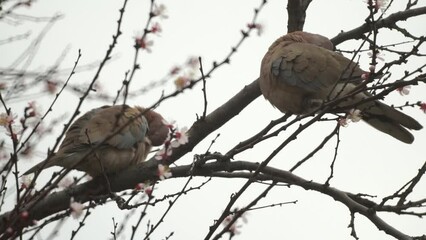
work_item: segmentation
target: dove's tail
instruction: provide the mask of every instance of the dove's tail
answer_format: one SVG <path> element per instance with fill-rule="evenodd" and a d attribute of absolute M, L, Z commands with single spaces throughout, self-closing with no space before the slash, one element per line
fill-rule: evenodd
<path fill-rule="evenodd" d="M 27 175 L 33 173 L 41 171 L 43 169 L 45 169 L 51 167 L 55 165 L 55 161 L 54 160 L 55 156 L 53 156 L 49 158 L 43 161 L 42 161 L 31 168 L 24 173 L 23 175 Z"/>
<path fill-rule="evenodd" d="M 414 140 L 414 136 L 406 129 L 417 130 L 422 129 L 422 125 L 417 121 L 413 118 L 389 106 L 378 101 L 372 101 L 374 102 L 369 102 L 360 106 L 359 107 L 362 113 L 362 119 L 370 125 L 378 130 L 387 134 L 405 143 L 412 143 Z"/>

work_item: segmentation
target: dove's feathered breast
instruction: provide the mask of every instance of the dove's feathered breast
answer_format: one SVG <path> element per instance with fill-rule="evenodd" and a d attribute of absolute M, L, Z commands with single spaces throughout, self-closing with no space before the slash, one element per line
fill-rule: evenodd
<path fill-rule="evenodd" d="M 168 128 L 163 124 L 161 115 L 151 110 L 146 110 L 140 107 L 131 107 L 124 105 L 106 106 L 94 109 L 88 112 L 74 122 L 68 131 L 63 142 L 55 155 L 27 171 L 26 174 L 55 165 L 70 168 L 74 168 L 88 173 L 93 176 L 99 175 L 103 172 L 115 172 L 144 161 L 151 148 L 151 141 L 147 135 L 150 130 L 152 135 L 157 132 L 162 132 L 156 141 L 156 145 L 162 144 L 166 138 L 168 133 Z M 146 117 L 151 118 L 151 123 L 156 125 L 151 130 Z"/>

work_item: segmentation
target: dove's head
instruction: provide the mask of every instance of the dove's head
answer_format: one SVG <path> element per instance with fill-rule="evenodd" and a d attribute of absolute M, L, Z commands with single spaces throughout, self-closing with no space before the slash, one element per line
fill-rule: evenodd
<path fill-rule="evenodd" d="M 146 109 L 141 107 L 138 107 L 139 111 L 141 111 L 146 119 L 148 123 L 149 129 L 147 135 L 150 140 L 152 145 L 155 146 L 159 146 L 163 144 L 167 138 L 169 134 L 169 129 L 163 117 L 158 113 L 150 109 Z"/>
<path fill-rule="evenodd" d="M 332 51 L 334 50 L 334 46 L 332 42 L 326 37 L 318 34 L 314 34 L 307 32 L 300 31 L 296 31 L 287 34 L 281 37 L 281 41 L 298 42 L 308 43 L 313 44 L 318 46 Z"/>

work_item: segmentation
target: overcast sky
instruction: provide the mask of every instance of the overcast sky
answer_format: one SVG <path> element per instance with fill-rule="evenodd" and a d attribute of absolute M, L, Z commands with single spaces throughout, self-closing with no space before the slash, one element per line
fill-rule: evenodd
<path fill-rule="evenodd" d="M 162 30 L 159 36 L 149 36 L 153 43 L 151 53 L 143 52 L 138 60 L 142 70 L 137 71 L 130 89 L 135 90 L 165 76 L 172 67 L 183 63 L 191 56 L 202 57 L 204 68 L 209 70 L 213 61 L 222 61 L 241 36 L 240 30 L 245 28 L 252 18 L 254 8 L 259 6 L 261 0 L 232 1 L 220 0 L 212 1 L 188 0 L 184 1 L 158 1 L 167 7 L 167 19 L 159 20 Z M 414 132 L 416 140 L 412 145 L 404 144 L 373 129 L 364 123 L 359 122 L 342 129 L 340 149 L 331 185 L 344 191 L 377 195 L 377 202 L 383 197 L 393 193 L 415 175 L 425 160 L 426 130 Z M 66 48 L 67 54 L 60 68 L 72 68 L 79 48 L 83 54 L 79 66 L 92 63 L 103 58 L 115 32 L 122 1 L 40 0 L 20 13 L 43 17 L 62 14 L 62 19 L 55 23 L 45 37 L 30 68 L 34 70 L 45 70 L 54 63 Z M 276 187 L 258 205 L 263 205 L 298 200 L 298 204 L 253 211 L 247 214 L 248 223 L 241 223 L 240 234 L 234 239 L 351 239 L 349 227 L 350 215 L 346 207 L 330 198 L 314 192 L 307 192 L 297 187 Z M 208 112 L 212 111 L 258 77 L 260 62 L 269 45 L 279 36 L 285 34 L 287 27 L 286 1 L 271 0 L 258 15 L 259 23 L 264 26 L 263 33 L 258 37 L 255 32 L 246 40 L 228 65 L 217 70 L 207 82 Z M 175 235 L 170 239 L 199 239 L 204 237 L 213 221 L 219 217 L 231 194 L 239 189 L 245 181 L 232 179 L 215 179 L 208 185 L 181 198 L 151 239 L 162 239 L 173 231 Z M 99 79 L 101 90 L 113 96 L 120 86 L 125 74 L 132 66 L 134 54 L 134 38 L 142 33 L 147 17 L 149 1 L 129 0 L 123 20 L 123 35 L 119 37 L 113 60 L 106 66 Z M 263 98 L 259 97 L 237 116 L 220 129 L 209 136 L 190 153 L 180 159 L 176 164 L 191 164 L 193 153 L 203 153 L 217 134 L 221 134 L 211 151 L 226 152 L 232 146 L 256 133 L 272 120 L 283 115 Z M 363 0 L 315 0 L 309 8 L 304 30 L 331 37 L 363 24 L 369 12 Z M 179 127 L 190 126 L 203 111 L 203 97 L 200 85 L 179 96 L 162 103 L 157 110 L 168 120 L 175 120 Z M 306 131 L 293 143 L 273 160 L 270 165 L 278 168 L 287 169 L 306 155 L 334 128 L 334 123 L 318 123 Z M 84 227 L 79 233 L 77 239 L 108 239 L 112 230 L 112 216 L 116 222 L 122 222 L 128 212 L 119 210 L 114 203 L 94 208 Z M 0 46 L 0 68 L 7 67 L 38 34 L 45 23 L 25 22 L 21 25 L 15 26 L 1 22 L 0 40 L 13 35 L 30 31 L 31 35 L 28 40 Z M 324 182 L 329 174 L 329 165 L 333 158 L 335 139 L 327 147 L 294 173 L 309 180 Z M 402 232 L 412 235 L 425 234 L 426 221 L 418 218 L 380 214 L 383 218 Z M 289 134 L 283 134 L 239 155 L 235 159 L 257 162 L 263 161 Z M 360 239 L 391 239 L 362 216 L 356 215 L 356 228 Z M 128 99 L 128 104 L 148 106 L 157 101 L 163 90 L 167 93 L 175 90 L 172 82 L 145 94 Z M 411 88 L 411 94 L 402 98 L 397 92 L 389 94 L 385 101 L 397 105 L 410 101 L 426 101 L 425 85 Z M 65 92 L 54 109 L 56 115 L 72 111 L 77 105 L 78 96 Z M 156 196 L 177 192 L 183 187 L 184 179 L 169 179 L 157 185 Z M 415 36 L 424 35 L 425 15 L 400 24 L 409 28 Z M 22 164 L 23 171 L 42 159 L 48 145 L 52 146 L 55 140 L 54 136 L 43 140 L 39 154 Z M 264 189 L 264 185 L 254 184 L 235 206 L 243 207 Z M 87 84 L 93 77 L 94 71 L 79 71 L 70 81 L 74 84 Z M 77 227 L 79 221 L 69 218 L 59 234 L 66 240 Z M 167 206 L 165 202 L 149 209 L 149 218 L 155 223 Z M 426 115 L 416 108 L 404 111 L 426 126 Z M 391 31 L 381 31 L 380 42 L 395 42 L 400 36 Z M 46 93 L 35 98 L 44 111 L 54 95 Z M 416 188 L 413 197 L 422 198 L 426 197 L 426 183 L 424 179 Z M 82 107 L 83 111 L 112 102 L 87 100 Z M 414 69 L 425 63 L 421 61 L 404 67 L 394 73 L 395 78 L 402 75 L 402 69 Z M 130 226 L 136 223 L 140 214 L 136 213 L 129 223 L 123 239 L 127 239 L 131 234 Z M 352 41 L 338 46 L 339 49 L 352 50 L 358 47 L 357 42 Z M 9 103 L 19 114 L 27 101 Z M 394 6 L 386 15 L 397 9 L 404 9 L 405 1 L 395 1 Z M 361 66 L 368 67 L 368 57 L 366 53 L 361 57 Z M 146 222 L 138 230 L 139 239 L 144 236 Z M 64 80 L 68 75 L 56 75 L 57 79 Z M 206 179 L 194 179 L 193 186 Z M 40 240 L 50 232 L 42 231 Z M 62 126 L 58 124 L 56 131 L 62 130 Z M 71 172 L 76 177 L 79 172 Z"/>

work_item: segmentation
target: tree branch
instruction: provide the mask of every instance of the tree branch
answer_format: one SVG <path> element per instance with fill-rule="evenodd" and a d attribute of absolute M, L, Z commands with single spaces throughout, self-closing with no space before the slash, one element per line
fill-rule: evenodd
<path fill-rule="evenodd" d="M 304 22 L 305 24 L 306 15 L 306 11 L 308 7 L 312 0 L 289 0 L 287 5 L 288 19 L 287 31 L 290 33 L 290 32 L 299 31 L 303 30 Z"/>
<path fill-rule="evenodd" d="M 419 8 L 411 9 L 394 13 L 390 15 L 386 18 L 384 18 L 375 22 L 375 28 L 378 29 L 383 28 L 387 28 L 392 29 L 397 21 L 404 21 L 409 18 L 417 16 L 426 14 L 426 7 L 421 7 Z M 331 39 L 331 40 L 335 46 L 345 41 L 353 39 L 361 39 L 364 33 L 369 32 L 372 25 L 365 22 L 364 24 L 354 29 L 344 32 L 339 33 L 338 35 Z"/>
<path fill-rule="evenodd" d="M 345 205 L 350 212 L 358 213 L 369 219 L 377 228 L 398 239 L 414 239 L 391 226 L 380 218 L 373 209 L 362 204 L 362 201 L 357 200 L 361 197 L 353 198 L 356 194 L 349 193 L 329 186 L 302 178 L 290 172 L 267 166 L 261 170 L 260 180 L 269 180 L 282 183 L 287 183 L 301 187 L 307 190 L 312 190 L 329 196 Z M 108 193 L 107 187 L 103 183 L 102 178 L 100 177 L 88 182 L 84 183 L 66 190 L 54 193 L 41 200 L 29 212 L 31 219 L 42 219 L 54 213 L 65 210 L 69 208 L 69 198 L 73 197 L 80 202 L 86 202 L 92 199 L 93 195 L 100 196 Z M 251 178 L 253 174 L 249 171 L 254 171 L 260 167 L 258 163 L 242 161 L 235 161 L 226 163 L 220 162 L 208 163 L 194 169 L 192 165 L 188 165 L 171 168 L 173 178 L 193 176 L 212 176 L 220 172 L 228 172 L 228 175 L 236 173 L 238 177 L 245 178 Z M 156 169 L 149 168 L 145 165 L 141 165 L 122 172 L 118 174 L 110 176 L 111 191 L 120 191 L 134 187 L 139 182 L 143 182 L 149 180 L 158 180 L 156 173 Z M 0 231 L 4 232 L 5 221 L 9 214 L 13 214 L 14 211 L 1 215 Z"/>

